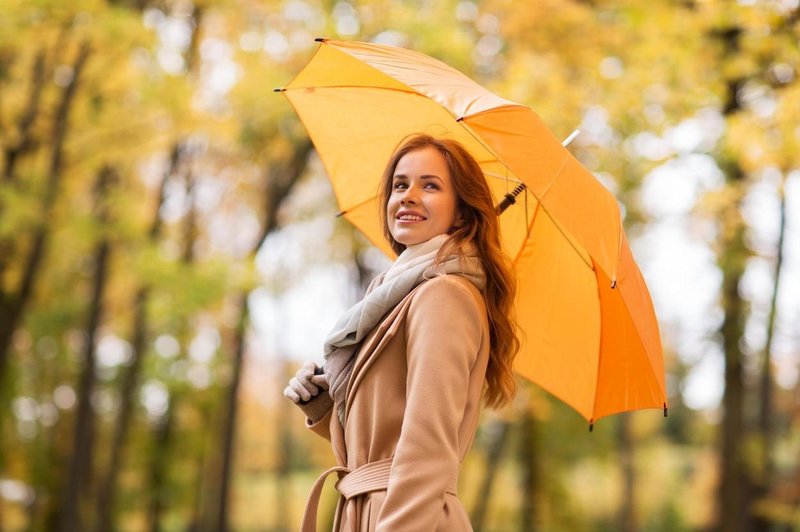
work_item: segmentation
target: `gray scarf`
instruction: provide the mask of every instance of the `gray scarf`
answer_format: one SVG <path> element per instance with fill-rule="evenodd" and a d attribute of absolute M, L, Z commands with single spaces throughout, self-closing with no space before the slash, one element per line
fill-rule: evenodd
<path fill-rule="evenodd" d="M 324 368 L 329 386 L 329 393 L 334 402 L 340 422 L 344 425 L 344 415 L 345 395 L 355 361 L 355 355 L 361 343 L 387 313 L 401 301 L 417 286 L 429 279 L 443 274 L 457 274 L 467 278 L 479 289 L 483 288 L 485 279 L 479 259 L 471 246 L 465 246 L 463 256 L 452 252 L 435 265 L 437 254 L 450 235 L 442 234 L 420 244 L 410 246 L 402 252 L 388 270 L 376 278 L 364 298 L 349 309 L 342 315 L 326 339 L 324 346 L 325 359 Z"/>

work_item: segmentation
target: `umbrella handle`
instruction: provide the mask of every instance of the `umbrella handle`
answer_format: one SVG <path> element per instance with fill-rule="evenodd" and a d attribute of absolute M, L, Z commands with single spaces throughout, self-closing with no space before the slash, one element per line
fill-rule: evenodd
<path fill-rule="evenodd" d="M 316 367 L 314 371 L 314 375 L 320 375 L 324 374 L 324 372 L 323 368 L 318 366 L 319 367 Z M 302 400 L 298 401 L 299 406 L 300 405 L 306 405 L 310 403 L 316 396 L 312 396 L 312 398 L 307 401 Z"/>
<path fill-rule="evenodd" d="M 498 216 L 504 212 L 508 207 L 516 202 L 516 197 L 526 188 L 525 184 L 521 183 L 516 187 L 510 193 L 506 193 L 504 197 L 496 207 L 496 211 Z"/>

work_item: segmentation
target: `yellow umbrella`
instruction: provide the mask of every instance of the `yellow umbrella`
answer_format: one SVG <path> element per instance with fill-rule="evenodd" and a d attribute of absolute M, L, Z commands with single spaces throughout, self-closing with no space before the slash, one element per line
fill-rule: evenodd
<path fill-rule="evenodd" d="M 377 200 L 378 182 L 388 159 L 406 136 L 418 132 L 455 139 L 462 143 L 479 162 L 498 201 L 522 183 L 524 195 L 500 216 L 503 245 L 515 267 L 519 285 L 516 306 L 519 325 L 525 335 L 514 369 L 575 409 L 591 423 L 613 413 L 646 408 L 666 408 L 663 357 L 657 323 L 648 290 L 630 251 L 615 198 L 566 149 L 530 108 L 498 97 L 448 65 L 418 52 L 391 46 L 359 42 L 317 39 L 321 44 L 308 64 L 286 87 L 279 89 L 295 108 L 325 166 L 342 213 L 374 244 L 391 255 L 381 230 Z"/>

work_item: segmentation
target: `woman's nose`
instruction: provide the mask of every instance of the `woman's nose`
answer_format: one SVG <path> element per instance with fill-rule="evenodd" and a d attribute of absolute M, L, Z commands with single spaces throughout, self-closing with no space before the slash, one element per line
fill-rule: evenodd
<path fill-rule="evenodd" d="M 412 187 L 407 187 L 404 191 L 400 199 L 402 205 L 412 203 L 412 204 L 416 202 L 416 190 Z"/>

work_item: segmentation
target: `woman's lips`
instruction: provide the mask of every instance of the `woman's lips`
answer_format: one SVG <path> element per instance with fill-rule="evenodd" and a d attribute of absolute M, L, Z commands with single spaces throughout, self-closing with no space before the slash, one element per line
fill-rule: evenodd
<path fill-rule="evenodd" d="M 396 221 L 400 223 L 411 223 L 420 222 L 426 220 L 426 217 L 416 212 L 408 210 L 400 210 L 395 216 Z"/>
<path fill-rule="evenodd" d="M 404 214 L 396 217 L 396 222 L 400 224 L 413 224 L 425 221 L 426 219 L 424 216 L 408 214 Z"/>

